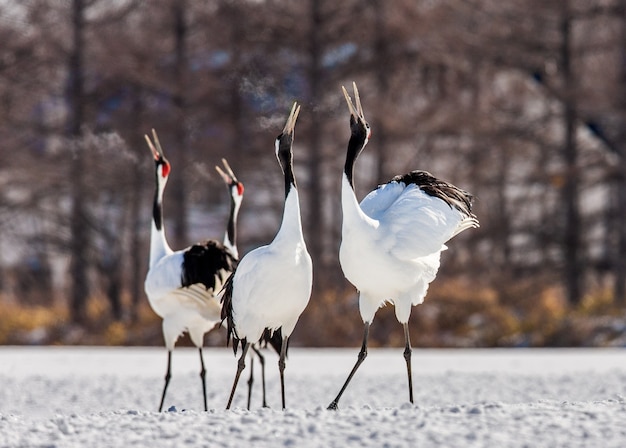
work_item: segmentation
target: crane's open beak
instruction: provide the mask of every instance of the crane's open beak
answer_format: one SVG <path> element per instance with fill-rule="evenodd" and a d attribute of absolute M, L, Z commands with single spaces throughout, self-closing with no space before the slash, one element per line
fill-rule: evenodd
<path fill-rule="evenodd" d="M 354 119 L 361 119 L 364 123 L 365 120 L 358 90 L 355 82 L 353 82 L 353 87 L 356 105 L 356 108 L 353 103 L 351 98 L 344 86 L 342 86 L 342 90 L 347 103 L 351 114 L 356 118 Z"/>
<path fill-rule="evenodd" d="M 154 145 L 148 135 L 144 135 L 147 143 L 153 155 L 154 159 L 158 161 L 162 158 L 164 158 L 164 154 L 157 135 L 156 131 L 152 128 L 152 133 L 154 141 Z"/>
<path fill-rule="evenodd" d="M 284 128 L 281 134 L 288 135 L 293 133 L 295 126 L 296 121 L 298 117 L 300 111 L 300 107 L 295 101 L 294 103 L 289 116 L 287 120 Z"/>
<path fill-rule="evenodd" d="M 225 171 L 220 168 L 217 164 L 215 167 L 218 172 L 223 179 L 226 184 L 230 185 L 238 182 L 236 177 L 226 159 L 222 158 L 222 162 L 224 166 Z"/>

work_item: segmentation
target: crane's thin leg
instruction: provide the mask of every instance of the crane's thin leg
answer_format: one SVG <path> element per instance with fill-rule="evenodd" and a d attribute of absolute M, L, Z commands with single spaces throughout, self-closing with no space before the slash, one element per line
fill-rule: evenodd
<path fill-rule="evenodd" d="M 355 373 L 359 367 L 365 359 L 367 355 L 367 343 L 369 331 L 370 323 L 366 322 L 365 324 L 363 341 L 362 343 L 362 347 L 358 355 L 357 361 L 344 384 L 337 396 L 331 403 L 328 407 L 329 410 L 334 410 L 338 409 L 338 403 L 341 397 Z"/>
<path fill-rule="evenodd" d="M 403 326 L 404 327 L 405 343 L 404 357 L 406 362 L 408 379 L 409 393 L 409 399 L 412 404 L 413 402 L 413 385 L 412 380 L 411 357 L 412 352 L 410 340 L 408 323 L 404 323 Z"/>
<path fill-rule="evenodd" d="M 253 345 L 252 348 L 259 358 L 260 364 L 261 364 L 262 394 L 262 406 L 265 408 L 269 407 L 268 406 L 266 400 L 266 393 L 265 370 L 265 359 L 261 352 Z"/>
<path fill-rule="evenodd" d="M 159 407 L 159 412 L 161 412 L 163 407 L 165 397 L 166 393 L 171 377 L 171 360 L 172 352 L 168 350 L 168 356 L 167 371 L 165 377 L 165 382 Z"/>
<path fill-rule="evenodd" d="M 206 388 L 206 371 L 204 362 L 203 357 L 202 348 L 199 348 L 199 354 L 200 358 L 201 366 L 200 376 L 202 381 L 203 399 L 204 403 L 204 408 L 205 412 L 208 411 L 207 401 Z"/>
<path fill-rule="evenodd" d="M 226 410 L 230 409 L 237 385 L 241 374 L 245 367 L 245 357 L 247 353 L 251 343 L 245 343 L 244 348 L 243 346 L 242 354 L 238 362 L 238 366 L 236 374 L 231 392 L 226 409 Z"/>
<path fill-rule="evenodd" d="M 288 337 L 285 337 L 282 344 L 280 356 L 278 365 L 279 367 L 281 386 L 281 390 L 282 406 L 283 410 L 286 408 L 285 401 L 284 373 L 285 367 L 285 361 L 288 342 Z"/>
<path fill-rule="evenodd" d="M 252 386 L 254 381 L 253 377 L 254 369 L 254 359 L 253 354 L 251 354 L 250 359 L 250 376 L 248 382 L 248 392 L 247 405 L 247 409 L 250 410 L 251 402 Z M 253 349 L 254 351 L 254 347 L 252 347 Z"/>

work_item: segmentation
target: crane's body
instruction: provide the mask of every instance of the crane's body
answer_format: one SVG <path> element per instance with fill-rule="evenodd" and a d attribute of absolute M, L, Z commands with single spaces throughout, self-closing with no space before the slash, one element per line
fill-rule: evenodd
<path fill-rule="evenodd" d="M 163 218 L 163 195 L 171 167 L 164 155 L 155 130 L 153 130 L 154 145 L 147 135 L 146 140 L 155 160 L 156 187 L 153 208 L 153 217 L 151 225 L 151 239 L 149 267 L 144 286 L 149 302 L 154 312 L 162 318 L 163 337 L 168 354 L 167 370 L 159 410 L 162 410 L 167 390 L 171 377 L 171 360 L 176 341 L 184 332 L 188 332 L 191 340 L 199 350 L 204 407 L 207 411 L 206 386 L 206 372 L 202 351 L 204 334 L 213 329 L 221 320 L 221 308 L 219 294 L 226 280 L 237 265 L 237 257 L 222 243 L 215 240 L 207 240 L 177 251 L 171 249 L 166 239 Z M 243 192 L 243 185 L 237 181 L 228 164 L 224 161 L 226 168 L 229 172 L 231 197 L 231 220 L 236 216 Z"/>
<path fill-rule="evenodd" d="M 312 262 L 303 237 L 298 194 L 292 163 L 292 148 L 295 123 L 300 109 L 295 103 L 283 131 L 276 140 L 276 155 L 285 177 L 285 201 L 282 222 L 279 230 L 271 243 L 251 251 L 242 258 L 236 270 L 228 282 L 225 290 L 222 317 L 227 320 L 228 331 L 227 340 L 232 339 L 235 354 L 240 343 L 243 348 L 227 407 L 230 408 L 241 372 L 245 367 L 245 355 L 250 346 L 261 340 L 267 340 L 278 331 L 283 336 L 279 362 L 281 385 L 282 406 L 285 407 L 284 377 L 285 360 L 288 339 L 295 327 L 298 320 L 308 303 L 312 287 Z"/>
<path fill-rule="evenodd" d="M 181 250 L 164 254 L 149 270 L 145 282 L 145 291 L 152 309 L 163 319 L 163 331 L 166 348 L 172 351 L 176 341 L 184 332 L 188 332 L 193 343 L 198 347 L 202 347 L 204 334 L 213 329 L 221 320 L 221 307 L 218 295 L 236 263 L 236 258 L 220 243 L 210 240 Z"/>
<path fill-rule="evenodd" d="M 302 235 L 297 191 L 293 189 L 286 198 L 282 225 L 274 240 L 268 245 L 256 248 L 243 258 L 234 274 L 233 283 L 237 288 L 237 300 L 233 302 L 232 313 L 233 321 L 237 323 L 234 328 L 238 339 L 255 342 L 260 339 L 266 328 L 273 332 L 281 328 L 284 337 L 288 337 L 294 329 L 298 319 L 308 303 L 312 284 L 311 269 L 311 261 Z"/>
<path fill-rule="evenodd" d="M 362 345 L 357 361 L 337 396 L 330 405 L 328 409 L 337 409 L 339 400 L 353 376 L 367 355 L 367 343 L 370 326 L 378 309 L 387 302 L 393 303 L 397 320 L 403 325 L 405 337 L 405 356 L 409 388 L 409 400 L 413 402 L 411 363 L 411 351 L 408 323 L 412 307 L 423 302 L 430 283 L 435 279 L 440 263 L 440 253 L 446 249 L 445 242 L 466 229 L 478 226 L 478 221 L 471 211 L 471 195 L 464 191 L 423 171 L 415 171 L 396 177 L 371 192 L 359 203 L 354 192 L 353 174 L 355 161 L 366 145 L 371 135 L 369 124 L 365 121 L 358 91 L 354 84 L 356 107 L 345 89 L 343 91 L 350 110 L 351 135 L 348 147 L 341 188 L 341 202 L 343 215 L 340 254 L 340 263 L 345 276 L 359 291 L 359 309 L 365 327 Z"/>
<path fill-rule="evenodd" d="M 446 249 L 445 242 L 461 231 L 474 225 L 476 219 L 461 208 L 457 208 L 439 197 L 431 195 L 427 191 L 438 184 L 442 187 L 449 185 L 422 171 L 415 171 L 403 177 L 398 177 L 370 192 L 359 204 L 345 174 L 342 181 L 342 208 L 343 212 L 342 239 L 340 250 L 340 261 L 345 277 L 360 290 L 359 305 L 363 322 L 371 322 L 377 309 L 387 301 L 394 303 L 397 318 L 400 323 L 407 323 L 411 307 L 423 302 L 429 283 L 433 281 L 439 268 L 441 252 Z"/>

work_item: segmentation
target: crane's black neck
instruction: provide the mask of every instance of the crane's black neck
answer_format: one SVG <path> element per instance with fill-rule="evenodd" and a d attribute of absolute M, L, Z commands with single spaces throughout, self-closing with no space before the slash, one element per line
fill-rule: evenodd
<path fill-rule="evenodd" d="M 227 228 L 227 236 L 232 246 L 232 247 L 236 247 L 236 240 L 237 236 L 236 225 L 236 208 L 237 206 L 234 198 L 231 194 L 231 199 L 230 214 L 228 223 Z"/>
<path fill-rule="evenodd" d="M 357 158 L 365 146 L 367 137 L 367 130 L 356 122 L 356 121 L 352 115 L 350 121 L 352 131 L 347 150 L 346 159 L 344 167 L 344 171 L 351 187 L 354 191 L 354 181 L 353 177 L 354 173 L 354 166 Z"/>
<path fill-rule="evenodd" d="M 163 209 L 161 193 L 159 182 L 158 172 L 155 177 L 156 181 L 156 186 L 153 207 L 153 218 L 155 226 L 158 231 L 162 231 L 163 221 Z"/>
<path fill-rule="evenodd" d="M 293 138 L 293 134 L 281 134 L 278 138 L 278 145 L 277 156 L 284 173 L 285 197 L 286 198 L 291 190 L 292 187 L 297 189 L 296 181 L 293 169 L 293 155 L 292 150 Z"/>
<path fill-rule="evenodd" d="M 347 155 L 345 164 L 344 169 L 344 171 L 347 177 L 349 183 L 352 189 L 354 190 L 354 182 L 353 178 L 354 172 L 354 164 L 357 156 L 351 155 L 350 150 Z"/>
<path fill-rule="evenodd" d="M 295 177 L 293 172 L 293 168 L 291 163 L 284 168 L 285 188 L 285 198 L 287 197 L 292 188 L 297 188 Z"/>

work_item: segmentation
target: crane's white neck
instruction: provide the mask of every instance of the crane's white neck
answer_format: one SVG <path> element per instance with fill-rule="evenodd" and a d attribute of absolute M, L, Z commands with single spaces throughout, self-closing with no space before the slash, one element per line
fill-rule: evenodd
<path fill-rule="evenodd" d="M 273 243 L 284 242 L 292 242 L 305 244 L 303 235 L 299 199 L 297 189 L 292 183 L 289 193 L 286 196 L 283 215 L 281 226 L 275 238 Z"/>
<path fill-rule="evenodd" d="M 343 226 L 349 225 L 355 222 L 365 222 L 372 224 L 376 221 L 365 214 L 362 210 L 346 173 L 344 171 L 342 178 L 341 196 L 342 202 L 343 222 Z"/>

